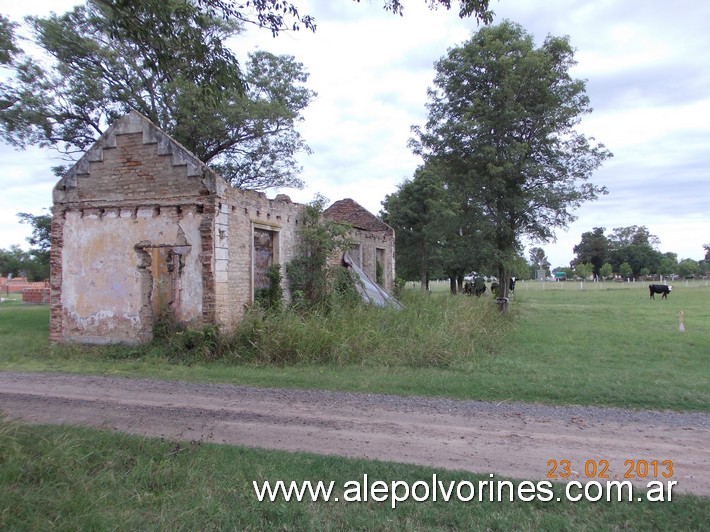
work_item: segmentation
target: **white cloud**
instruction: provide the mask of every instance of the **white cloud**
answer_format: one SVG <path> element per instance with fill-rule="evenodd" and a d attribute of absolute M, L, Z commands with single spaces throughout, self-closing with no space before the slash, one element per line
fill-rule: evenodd
<path fill-rule="evenodd" d="M 595 183 L 608 185 L 610 194 L 583 206 L 567 232 L 559 231 L 557 244 L 543 245 L 553 265 L 567 265 L 582 234 L 596 226 L 611 228 L 642 224 L 661 239 L 661 251 L 674 251 L 681 257 L 702 258 L 702 244 L 709 241 L 710 210 L 705 207 L 710 194 L 708 146 L 710 142 L 710 102 L 708 98 L 710 33 L 705 26 L 710 17 L 710 3 L 684 0 L 672 3 L 656 0 L 550 0 L 535 3 L 528 0 L 495 0 L 491 2 L 498 23 L 504 17 L 520 24 L 540 42 L 548 35 L 569 35 L 578 61 L 574 75 L 585 79 L 594 112 L 583 120 L 582 131 L 608 146 L 616 155 L 593 177 Z M 252 30 L 233 44 L 241 57 L 256 47 L 297 57 L 311 74 L 308 85 L 320 95 L 307 111 L 300 131 L 315 153 L 300 158 L 307 187 L 304 191 L 285 190 L 297 201 L 309 201 L 317 191 L 334 200 L 350 196 L 376 214 L 385 195 L 394 192 L 401 181 L 412 176 L 419 162 L 407 147 L 411 126 L 426 122 L 426 91 L 434 76 L 433 63 L 479 28 L 474 20 L 458 20 L 455 10 L 428 11 L 425 0 L 406 0 L 404 18 L 382 11 L 382 0 L 294 0 L 301 12 L 315 15 L 318 28 L 315 34 L 305 30 L 272 38 L 267 30 Z M 5 166 L 2 182 L 4 194 L 0 196 L 0 248 L 24 241 L 23 226 L 16 224 L 14 213 L 22 210 L 37 212 L 51 203 L 51 163 L 36 156 L 1 149 Z M 72 1 L 46 3 L 39 0 L 20 4 L 5 2 L 1 11 L 13 15 L 64 10 Z M 16 183 L 33 184 L 29 189 Z"/>

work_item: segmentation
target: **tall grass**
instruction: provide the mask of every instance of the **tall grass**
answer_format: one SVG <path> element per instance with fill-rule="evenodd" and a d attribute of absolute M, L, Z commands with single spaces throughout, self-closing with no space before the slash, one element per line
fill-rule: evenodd
<path fill-rule="evenodd" d="M 147 346 L 47 346 L 47 307 L 0 306 L 0 369 L 64 371 L 226 382 L 263 386 L 333 389 L 372 393 L 412 394 L 490 400 L 532 401 L 553 404 L 588 404 L 643 408 L 709 411 L 710 407 L 710 350 L 710 288 L 702 283 L 675 286 L 668 300 L 649 301 L 647 286 L 628 283 L 587 283 L 581 291 L 579 283 L 519 283 L 508 316 L 499 315 L 491 297 L 448 296 L 445 289 L 427 296 L 416 290 L 405 290 L 404 311 L 332 304 L 330 310 L 304 314 L 289 310 L 272 314 L 254 308 L 238 330 L 219 334 L 215 326 L 170 335 Z M 679 331 L 679 311 L 684 311 L 685 331 Z"/>
<path fill-rule="evenodd" d="M 480 356 L 489 356 L 497 351 L 502 338 L 511 328 L 510 316 L 501 315 L 490 301 L 484 299 L 431 297 L 415 292 L 408 292 L 404 300 L 405 308 L 401 310 L 360 305 L 335 305 L 326 310 L 301 313 L 290 309 L 275 313 L 252 309 L 234 334 L 231 351 L 228 357 L 236 362 L 283 365 L 294 364 L 318 364 L 359 365 L 383 367 L 405 366 L 410 367 L 450 367 Z"/>

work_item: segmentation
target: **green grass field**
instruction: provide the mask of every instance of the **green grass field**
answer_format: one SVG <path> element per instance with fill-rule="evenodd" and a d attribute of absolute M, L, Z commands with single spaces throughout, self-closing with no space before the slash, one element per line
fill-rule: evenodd
<path fill-rule="evenodd" d="M 169 345 L 141 350 L 133 348 L 50 348 L 47 343 L 48 309 L 7 302 L 0 305 L 0 368 L 27 371 L 63 371 L 222 382 L 279 387 L 319 388 L 376 393 L 411 394 L 490 400 L 529 401 L 553 404 L 588 404 L 643 408 L 709 411 L 710 407 L 710 288 L 705 281 L 690 286 L 676 285 L 668 300 L 650 301 L 645 284 L 587 283 L 582 291 L 577 283 L 519 283 L 508 318 L 501 318 L 492 310 L 491 298 L 449 297 L 444 288 L 428 297 L 411 290 L 404 312 L 370 309 L 342 310 L 323 319 L 305 320 L 292 315 L 258 323 L 261 352 L 246 357 L 238 350 L 225 359 L 213 361 L 175 359 Z M 679 331 L 679 310 L 683 310 L 685 331 Z M 292 363 L 282 363 L 287 356 L 295 357 Z"/>
<path fill-rule="evenodd" d="M 704 530 L 710 510 L 710 498 L 674 495 L 672 502 L 566 501 L 559 485 L 552 501 L 474 501 L 401 502 L 392 510 L 390 502 L 300 502 L 283 500 L 258 502 L 252 486 L 252 481 L 335 481 L 334 495 L 341 497 L 347 481 L 362 480 L 365 473 L 371 481 L 428 482 L 434 473 L 442 483 L 488 480 L 489 476 L 397 464 L 189 442 L 173 442 L 114 434 L 89 429 L 54 427 L 30 427 L 0 420 L 0 529 L 19 530 L 483 530 Z"/>
<path fill-rule="evenodd" d="M 284 336 L 298 326 L 297 340 L 289 339 L 288 352 L 300 352 L 304 357 L 286 365 L 269 363 L 270 351 L 283 350 L 287 338 L 279 336 L 258 358 L 240 362 L 239 356 L 210 363 L 172 358 L 164 349 L 86 348 L 48 347 L 48 309 L 7 302 L 0 304 L 0 370 L 61 371 L 227 382 L 268 386 L 316 388 L 484 399 L 709 411 L 710 286 L 675 286 L 669 301 L 650 301 L 644 286 L 611 285 L 591 286 L 520 283 L 508 317 L 491 312 L 492 300 L 448 296 L 443 287 L 430 296 L 408 293 L 406 310 L 400 314 L 360 309 L 354 320 L 344 312 L 330 315 L 327 322 L 302 320 L 284 324 Z M 163 441 L 70 427 L 27 426 L 0 419 L 0 530 L 143 529 L 424 530 L 437 529 L 543 530 L 705 530 L 710 512 L 709 498 L 675 495 L 672 503 L 628 502 L 432 502 L 405 502 L 392 511 L 389 503 L 258 502 L 251 481 L 332 480 L 338 487 L 367 473 L 372 480 L 428 481 L 434 473 L 442 482 L 487 480 L 484 476 L 390 463 L 258 450 L 193 442 Z M 333 352 L 339 356 L 320 360 L 309 353 L 317 344 L 321 357 Z M 327 338 L 314 343 L 309 338 L 320 329 Z M 684 311 L 685 332 L 679 331 L 678 312 Z M 332 349 L 346 340 L 353 345 L 348 349 Z"/>

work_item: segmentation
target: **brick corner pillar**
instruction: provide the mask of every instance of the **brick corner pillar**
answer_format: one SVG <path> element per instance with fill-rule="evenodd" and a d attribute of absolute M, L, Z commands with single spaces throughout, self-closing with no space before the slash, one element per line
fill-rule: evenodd
<path fill-rule="evenodd" d="M 50 271 L 50 308 L 49 343 L 57 343 L 63 341 L 62 320 L 62 301 L 61 294 L 63 273 L 62 268 L 63 231 L 65 220 L 65 212 L 55 206 L 53 210 L 53 215 L 51 225 Z"/>

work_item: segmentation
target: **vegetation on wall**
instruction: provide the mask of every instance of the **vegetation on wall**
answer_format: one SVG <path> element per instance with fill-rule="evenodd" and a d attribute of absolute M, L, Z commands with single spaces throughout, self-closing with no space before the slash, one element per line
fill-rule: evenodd
<path fill-rule="evenodd" d="M 320 195 L 305 207 L 304 217 L 299 234 L 299 247 L 296 257 L 286 265 L 286 272 L 290 287 L 292 303 L 298 307 L 311 308 L 326 304 L 334 289 L 336 272 L 343 269 L 340 264 L 334 265 L 330 262 L 337 253 L 341 253 L 352 247 L 353 243 L 348 234 L 351 228 L 349 224 L 323 219 L 322 213 L 328 200 Z"/>

